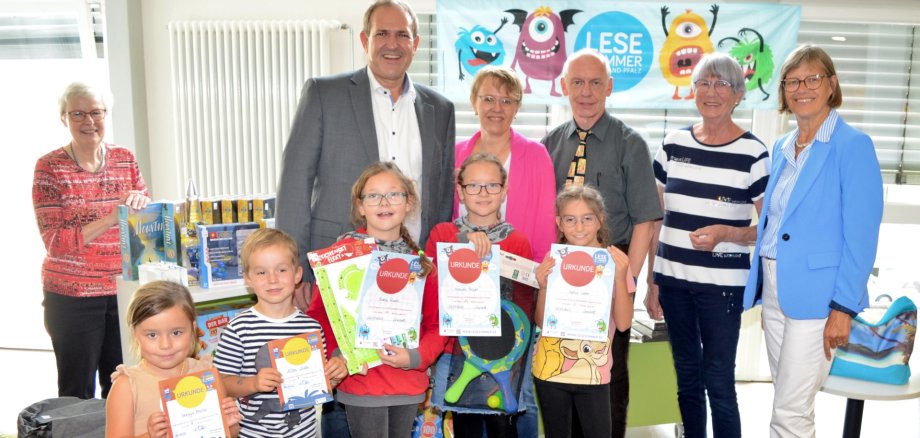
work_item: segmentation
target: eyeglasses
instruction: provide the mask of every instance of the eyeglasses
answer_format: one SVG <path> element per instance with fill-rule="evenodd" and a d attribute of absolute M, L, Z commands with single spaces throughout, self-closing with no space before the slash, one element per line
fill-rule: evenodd
<path fill-rule="evenodd" d="M 67 113 L 69 116 L 71 121 L 77 122 L 81 122 L 85 120 L 86 116 L 88 115 L 95 121 L 99 121 L 103 119 L 107 113 L 107 109 L 96 109 L 88 112 L 84 111 L 71 111 Z"/>
<path fill-rule="evenodd" d="M 573 79 L 567 83 L 569 87 L 575 90 L 581 90 L 586 86 L 590 87 L 590 90 L 594 92 L 602 90 L 609 82 L 601 79 L 593 79 L 589 81 L 586 81 L 582 79 Z"/>
<path fill-rule="evenodd" d="M 822 83 L 823 79 L 831 76 L 824 74 L 817 74 L 812 76 L 808 76 L 802 79 L 795 78 L 785 79 L 781 81 L 782 86 L 785 91 L 792 92 L 797 91 L 803 82 L 807 89 L 814 90 L 818 89 Z"/>
<path fill-rule="evenodd" d="M 407 192 L 390 192 L 385 194 L 369 193 L 361 196 L 360 198 L 365 206 L 379 206 L 384 199 L 386 199 L 388 205 L 402 205 L 407 197 Z"/>
<path fill-rule="evenodd" d="M 472 183 L 470 184 L 462 184 L 461 186 L 466 194 L 471 195 L 476 195 L 480 194 L 483 188 L 485 189 L 488 194 L 499 194 L 503 188 L 503 184 L 499 183 L 495 183 L 479 184 Z"/>
<path fill-rule="evenodd" d="M 595 225 L 598 221 L 597 216 L 593 214 L 589 214 L 580 217 L 568 215 L 562 216 L 561 221 L 563 226 L 567 228 L 573 228 L 580 222 L 583 226 L 587 227 Z"/>
<path fill-rule="evenodd" d="M 494 107 L 497 103 L 503 108 L 508 108 L 517 105 L 518 101 L 507 97 L 498 98 L 494 96 L 488 95 L 479 95 L 478 97 L 482 102 L 491 107 Z"/>
<path fill-rule="evenodd" d="M 694 83 L 694 87 L 698 90 L 706 88 L 713 89 L 719 92 L 728 90 L 732 87 L 732 83 L 728 81 L 724 80 L 716 80 L 712 81 L 704 79 L 700 79 Z"/>

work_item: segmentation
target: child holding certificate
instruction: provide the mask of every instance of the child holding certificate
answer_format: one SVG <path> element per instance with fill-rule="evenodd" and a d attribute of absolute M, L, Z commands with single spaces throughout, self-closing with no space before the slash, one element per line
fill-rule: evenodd
<path fill-rule="evenodd" d="M 608 337 L 607 341 L 592 341 L 546 337 L 541 337 L 537 343 L 532 368 L 537 395 L 541 412 L 553 412 L 553 421 L 543 422 L 546 438 L 572 436 L 573 415 L 577 415 L 584 436 L 610 436 L 612 427 L 610 411 L 610 369 L 612 358 L 610 343 L 614 329 L 625 331 L 631 327 L 633 311 L 626 280 L 629 260 L 626 254 L 612 246 L 606 246 L 607 250 L 615 263 L 614 286 L 610 315 Z M 560 232 L 560 244 L 604 248 L 608 242 L 605 205 L 600 193 L 592 187 L 570 185 L 558 194 L 556 200 L 556 223 Z M 539 286 L 535 316 L 536 324 L 542 324 L 545 304 L 547 294 L 554 294 L 553 290 L 546 291 L 548 278 L 555 265 L 555 259 L 548 255 L 535 271 Z"/>
<path fill-rule="evenodd" d="M 211 368 L 211 356 L 201 360 L 191 358 L 197 343 L 196 314 L 193 300 L 187 288 L 175 282 L 155 281 L 141 286 L 134 294 L 127 310 L 127 320 L 132 332 L 133 347 L 140 353 L 141 361 L 131 368 L 120 364 L 112 375 L 113 385 L 106 402 L 106 437 L 166 437 L 169 425 L 166 415 L 161 410 L 159 381 Z M 220 403 L 234 436 L 239 430 L 240 413 L 233 398 L 225 397 Z"/>
<path fill-rule="evenodd" d="M 402 438 L 410 435 L 419 403 L 424 401 L 429 382 L 426 371 L 443 351 L 445 339 L 438 333 L 438 307 L 436 271 L 430 260 L 421 255 L 421 271 L 416 281 L 425 281 L 418 348 L 409 349 L 387 344 L 378 353 L 382 364 L 349 377 L 342 355 L 336 353 L 337 343 L 333 335 L 326 338 L 330 372 L 326 373 L 333 381 L 341 380 L 335 399 L 344 405 L 351 436 L 355 438 L 370 437 Z M 352 187 L 351 206 L 351 220 L 357 229 L 340 237 L 339 241 L 362 241 L 369 237 L 375 238 L 378 250 L 408 254 L 422 254 L 404 224 L 407 216 L 419 208 L 419 198 L 412 181 L 392 162 L 376 162 L 367 167 Z M 326 333 L 333 333 L 318 289 L 315 284 L 308 313 L 319 321 Z"/>
<path fill-rule="evenodd" d="M 302 277 L 297 244 L 288 234 L 276 229 L 267 228 L 257 230 L 248 236 L 240 251 L 240 263 L 246 284 L 259 299 L 254 306 L 236 315 L 221 334 L 214 361 L 223 378 L 229 396 L 240 398 L 242 435 L 247 436 L 312 437 L 316 434 L 314 407 L 308 407 L 284 411 L 281 406 L 277 389 L 282 383 L 281 373 L 272 366 L 267 342 L 319 330 L 321 325 L 295 307 L 293 301 L 295 287 Z"/>
<path fill-rule="evenodd" d="M 502 250 L 528 259 L 532 257 L 530 244 L 525 235 L 501 218 L 501 207 L 507 195 L 507 171 L 494 155 L 486 153 L 477 153 L 467 158 L 459 168 L 457 176 L 457 193 L 467 213 L 454 221 L 438 224 L 432 229 L 426 247 L 426 253 L 435 255 L 435 259 L 445 256 L 436 252 L 438 242 L 452 243 L 473 242 L 478 256 L 483 257 L 490 251 L 492 244 L 498 244 Z M 454 412 L 453 419 L 454 436 L 459 438 L 468 437 L 482 438 L 484 429 L 488 436 L 503 437 L 517 437 L 516 423 L 517 416 L 489 408 L 486 404 L 487 393 L 483 393 L 479 403 L 462 404 L 463 399 L 452 405 L 445 404 L 444 397 L 452 362 L 465 360 L 456 338 L 451 336 L 436 368 L 433 402 L 446 410 Z M 533 316 L 534 288 L 503 278 L 500 282 L 501 298 L 515 303 L 523 310 L 529 319 Z M 525 376 L 522 385 L 532 385 L 531 379 Z M 464 391 L 477 391 L 471 382 Z M 520 360 L 530 360 L 525 354 Z"/>

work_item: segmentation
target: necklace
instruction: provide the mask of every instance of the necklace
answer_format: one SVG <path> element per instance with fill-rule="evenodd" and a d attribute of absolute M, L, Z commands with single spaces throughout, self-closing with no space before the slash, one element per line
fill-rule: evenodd
<path fill-rule="evenodd" d="M 805 143 L 800 143 L 798 142 L 798 138 L 796 138 L 795 143 L 795 147 L 799 149 L 803 149 L 813 144 L 814 143 L 814 139 Z"/>
<path fill-rule="evenodd" d="M 86 169 L 80 164 L 77 158 L 74 147 L 73 141 L 71 141 L 70 145 L 70 151 L 69 155 L 77 166 L 89 172 L 93 173 L 97 173 L 101 170 L 105 163 L 105 157 L 104 144 L 100 144 L 97 154 L 96 153 L 99 162 L 93 170 Z"/>

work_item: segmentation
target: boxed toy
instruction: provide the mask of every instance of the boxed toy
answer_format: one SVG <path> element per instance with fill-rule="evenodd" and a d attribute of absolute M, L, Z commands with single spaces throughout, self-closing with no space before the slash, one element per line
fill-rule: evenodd
<path fill-rule="evenodd" d="M 220 200 L 210 198 L 200 200 L 201 214 L 201 222 L 205 224 L 218 224 L 222 223 L 222 217 L 221 204 Z"/>
<path fill-rule="evenodd" d="M 225 196 L 220 199 L 221 213 L 221 223 L 226 224 L 241 222 L 238 218 L 237 202 L 237 198 L 232 196 Z"/>
<path fill-rule="evenodd" d="M 227 326 L 232 318 L 244 309 L 227 306 L 220 306 L 199 311 L 197 319 L 197 330 L 199 338 L 197 358 L 202 359 L 207 356 L 215 356 L 218 342 L 223 329 Z"/>
<path fill-rule="evenodd" d="M 239 251 L 247 236 L 260 227 L 257 223 L 250 222 L 246 223 L 237 223 L 213 225 L 198 225 L 200 286 L 206 288 L 218 285 L 244 284 L 239 259 Z"/>
<path fill-rule="evenodd" d="M 240 196 L 235 200 L 236 206 L 236 222 L 257 222 L 252 218 L 253 197 L 249 196 Z"/>
<path fill-rule="evenodd" d="M 197 226 L 199 222 L 198 215 L 196 211 L 196 201 L 179 201 L 163 205 L 164 209 L 171 212 L 175 226 L 174 232 L 178 237 L 178 250 L 177 263 L 187 269 L 187 285 L 199 285 L 199 246 Z"/>
<path fill-rule="evenodd" d="M 175 226 L 172 211 L 164 211 L 164 203 L 149 203 L 144 209 L 135 211 L 124 205 L 118 206 L 121 257 L 122 261 L 122 272 L 124 280 L 138 280 L 138 265 L 145 263 L 161 261 L 176 263 L 178 250 L 175 235 L 173 231 Z"/>
<path fill-rule="evenodd" d="M 251 201 L 252 205 L 251 209 L 252 215 L 252 221 L 262 224 L 265 224 L 265 219 L 274 219 L 275 201 L 275 195 L 256 195 Z"/>

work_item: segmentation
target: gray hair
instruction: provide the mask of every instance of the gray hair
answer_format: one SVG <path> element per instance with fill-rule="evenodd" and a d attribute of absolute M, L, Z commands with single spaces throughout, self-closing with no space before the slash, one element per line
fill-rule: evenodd
<path fill-rule="evenodd" d="M 734 94 L 744 94 L 746 87 L 741 66 L 735 59 L 725 53 L 716 52 L 704 55 L 693 71 L 690 83 L 695 84 L 700 78 L 715 77 L 727 81 L 732 84 L 732 90 Z"/>
<path fill-rule="evenodd" d="M 108 90 L 82 82 L 73 82 L 66 87 L 59 99 L 60 116 L 64 116 L 66 111 L 67 105 L 70 100 L 76 98 L 85 97 L 95 99 L 103 103 L 106 110 L 110 110 L 112 106 L 112 95 Z"/>
<path fill-rule="evenodd" d="M 584 48 L 577 51 L 567 58 L 563 66 L 561 77 L 565 78 L 568 74 L 571 63 L 583 57 L 589 56 L 598 60 L 604 67 L 607 77 L 610 77 L 611 71 L 608 58 L 597 50 L 590 48 Z"/>

